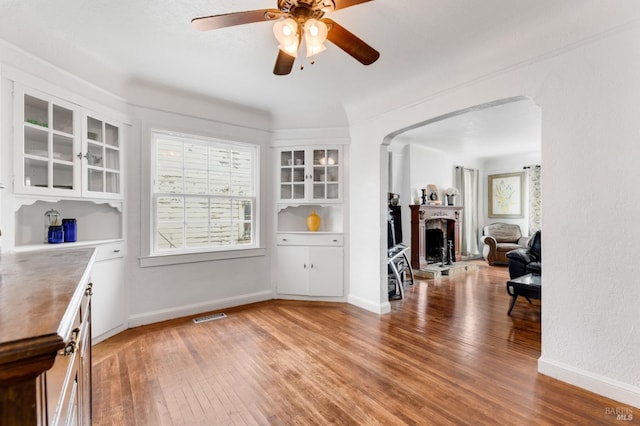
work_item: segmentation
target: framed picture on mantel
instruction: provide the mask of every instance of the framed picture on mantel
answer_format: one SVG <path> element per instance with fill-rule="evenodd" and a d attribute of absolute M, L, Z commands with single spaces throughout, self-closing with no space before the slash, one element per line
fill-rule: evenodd
<path fill-rule="evenodd" d="M 488 175 L 488 216 L 492 218 L 520 218 L 524 217 L 524 172 Z"/>

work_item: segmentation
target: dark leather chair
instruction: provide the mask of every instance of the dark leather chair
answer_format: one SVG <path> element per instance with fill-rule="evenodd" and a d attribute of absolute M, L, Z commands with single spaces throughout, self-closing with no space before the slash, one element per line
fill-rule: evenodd
<path fill-rule="evenodd" d="M 511 279 L 531 273 L 537 275 L 541 275 L 541 231 L 537 231 L 531 238 L 527 247 L 513 250 L 507 253 L 509 274 Z"/>

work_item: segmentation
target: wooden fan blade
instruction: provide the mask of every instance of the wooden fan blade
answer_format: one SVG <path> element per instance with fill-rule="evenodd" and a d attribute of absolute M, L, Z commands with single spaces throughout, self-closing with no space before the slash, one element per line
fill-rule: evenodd
<path fill-rule="evenodd" d="M 288 75 L 291 71 L 293 67 L 296 58 L 286 53 L 279 49 L 278 50 L 278 54 L 276 62 L 274 68 L 273 73 L 276 75 Z"/>
<path fill-rule="evenodd" d="M 380 56 L 379 52 L 374 49 L 366 43 L 331 19 L 325 18 L 320 21 L 325 23 L 329 28 L 327 39 L 353 57 L 364 65 L 369 65 L 375 62 Z"/>
<path fill-rule="evenodd" d="M 258 10 L 230 13 L 204 17 L 194 18 L 191 22 L 193 27 L 201 31 L 213 30 L 233 26 L 277 19 L 283 15 L 282 11 L 275 9 L 268 9 L 264 10 Z"/>
<path fill-rule="evenodd" d="M 371 1 L 373 0 L 333 0 L 335 6 L 334 10 L 344 9 L 345 8 L 359 4 Z"/>

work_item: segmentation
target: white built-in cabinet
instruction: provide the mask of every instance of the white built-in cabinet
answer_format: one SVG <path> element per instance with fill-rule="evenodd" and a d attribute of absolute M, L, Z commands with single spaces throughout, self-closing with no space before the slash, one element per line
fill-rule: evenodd
<path fill-rule="evenodd" d="M 96 247 L 98 251 L 92 272 L 93 289 L 92 306 L 92 342 L 99 342 L 127 328 L 127 314 L 124 263 L 125 248 L 123 214 L 124 205 L 123 176 L 124 125 L 119 121 L 104 116 L 87 107 L 79 96 L 71 93 L 72 101 L 34 88 L 13 80 L 13 177 L 12 194 L 15 211 L 7 237 L 13 234 L 13 242 L 6 248 L 20 252 L 47 250 L 53 254 L 57 249 L 84 246 Z M 43 214 L 52 209 L 60 212 L 60 218 L 77 218 L 77 241 L 47 245 Z M 115 116 L 125 117 L 121 113 L 113 112 Z"/>
<path fill-rule="evenodd" d="M 281 297 L 326 298 L 335 299 L 344 297 L 344 245 L 343 222 L 344 151 L 341 145 L 331 146 L 307 146 L 281 147 L 276 150 L 276 191 L 277 195 L 276 256 L 274 277 L 276 293 Z M 307 229 L 306 218 L 313 211 L 321 217 L 320 229 L 313 233 Z"/>
<path fill-rule="evenodd" d="M 98 115 L 80 106 L 36 90 L 14 83 L 14 131 L 16 143 L 15 147 L 14 192 L 27 195 L 97 199 L 122 199 L 121 154 L 121 125 L 115 122 L 105 120 Z"/>

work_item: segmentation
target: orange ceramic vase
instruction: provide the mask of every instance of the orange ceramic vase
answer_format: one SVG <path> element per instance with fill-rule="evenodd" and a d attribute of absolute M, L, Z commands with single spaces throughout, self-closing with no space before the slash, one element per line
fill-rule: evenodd
<path fill-rule="evenodd" d="M 312 212 L 307 218 L 307 226 L 309 231 L 314 232 L 318 231 L 321 221 L 320 215 L 319 217 L 314 210 Z"/>

